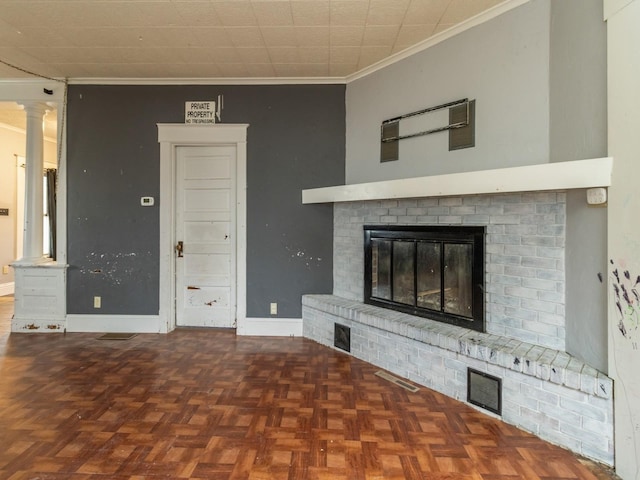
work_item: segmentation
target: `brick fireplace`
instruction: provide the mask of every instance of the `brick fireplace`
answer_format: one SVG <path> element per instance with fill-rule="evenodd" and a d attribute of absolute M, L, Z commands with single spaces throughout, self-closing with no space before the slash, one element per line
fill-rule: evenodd
<path fill-rule="evenodd" d="M 611 379 L 565 352 L 565 266 L 566 194 L 562 191 L 546 191 L 338 202 L 334 204 L 334 295 L 308 295 L 303 298 L 303 335 L 333 347 L 334 324 L 339 323 L 351 329 L 351 354 L 428 387 L 463 401 L 467 400 L 467 377 L 469 368 L 497 377 L 502 381 L 502 419 L 573 451 L 609 465 L 613 465 L 613 419 Z M 363 299 L 364 281 L 363 225 L 439 225 L 482 226 L 486 231 L 485 260 L 485 332 L 479 332 L 365 304 Z"/>

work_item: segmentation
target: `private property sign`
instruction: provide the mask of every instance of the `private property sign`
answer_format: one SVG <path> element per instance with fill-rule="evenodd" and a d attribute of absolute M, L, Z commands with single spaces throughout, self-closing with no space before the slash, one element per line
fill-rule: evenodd
<path fill-rule="evenodd" d="M 185 104 L 185 124 L 212 124 L 216 123 L 216 101 L 187 101 Z"/>

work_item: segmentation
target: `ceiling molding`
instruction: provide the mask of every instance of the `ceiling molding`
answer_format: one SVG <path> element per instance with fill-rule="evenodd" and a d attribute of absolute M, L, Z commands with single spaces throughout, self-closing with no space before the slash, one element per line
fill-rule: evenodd
<path fill-rule="evenodd" d="M 189 78 L 90 78 L 79 78 L 69 79 L 69 84 L 82 85 L 290 85 L 313 84 L 345 84 L 346 80 L 345 77 L 279 77 L 257 78 L 245 77 Z"/>

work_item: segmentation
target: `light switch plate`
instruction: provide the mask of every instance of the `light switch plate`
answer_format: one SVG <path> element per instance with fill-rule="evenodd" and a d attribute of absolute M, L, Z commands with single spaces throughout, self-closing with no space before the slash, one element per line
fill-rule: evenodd
<path fill-rule="evenodd" d="M 154 197 L 151 197 L 147 196 L 145 197 L 141 197 L 140 202 L 141 206 L 153 206 L 154 204 Z"/>

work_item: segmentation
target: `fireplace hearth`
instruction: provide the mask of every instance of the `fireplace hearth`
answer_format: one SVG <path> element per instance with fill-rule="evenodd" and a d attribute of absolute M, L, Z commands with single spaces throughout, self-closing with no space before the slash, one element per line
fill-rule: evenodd
<path fill-rule="evenodd" d="M 476 226 L 398 226 L 364 225 L 365 264 L 364 299 L 366 303 L 479 331 L 485 331 L 484 312 L 484 246 L 485 228 Z"/>

